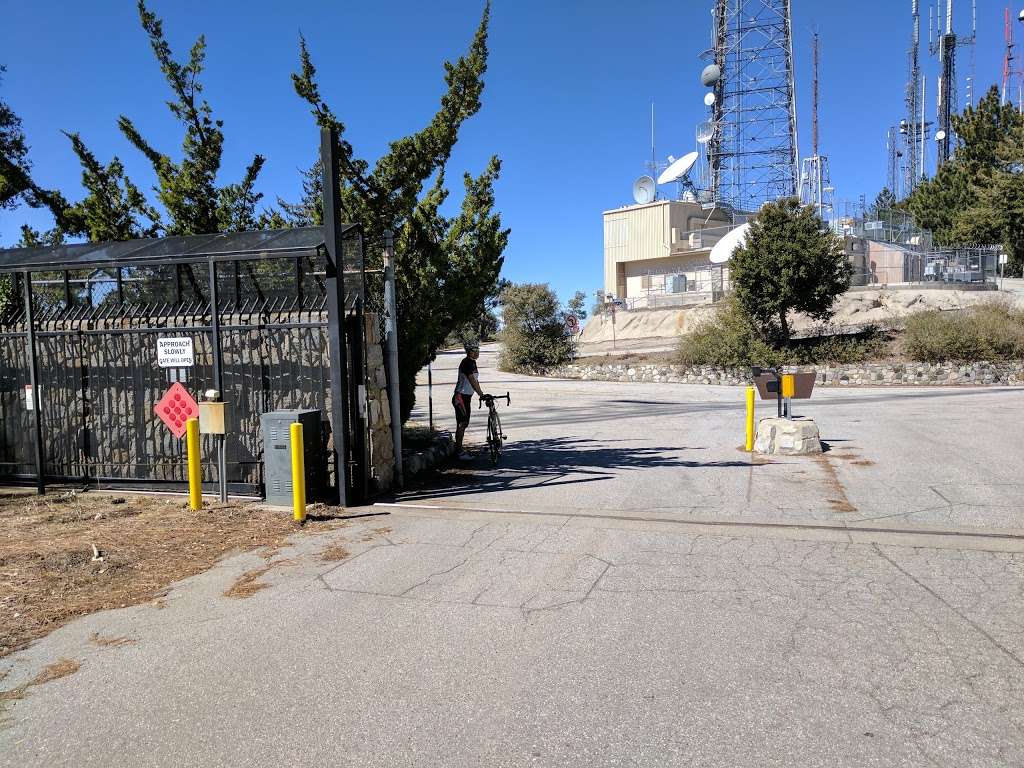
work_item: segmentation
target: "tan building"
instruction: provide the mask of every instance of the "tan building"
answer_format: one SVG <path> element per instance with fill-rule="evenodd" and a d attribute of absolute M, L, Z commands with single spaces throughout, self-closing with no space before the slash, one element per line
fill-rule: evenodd
<path fill-rule="evenodd" d="M 630 308 L 665 306 L 677 303 L 687 294 L 710 292 L 721 287 L 724 268 L 711 265 L 709 258 L 711 247 L 734 226 L 732 211 L 720 208 L 704 209 L 699 203 L 675 200 L 661 200 L 649 204 L 628 206 L 604 212 L 604 290 L 627 302 Z"/>

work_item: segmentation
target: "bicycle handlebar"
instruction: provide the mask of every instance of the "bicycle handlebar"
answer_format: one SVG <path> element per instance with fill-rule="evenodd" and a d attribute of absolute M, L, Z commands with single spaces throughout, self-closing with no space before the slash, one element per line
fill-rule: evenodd
<path fill-rule="evenodd" d="M 494 400 L 499 400 L 503 399 L 506 400 L 507 405 L 510 406 L 511 402 L 509 393 L 508 392 L 503 396 L 496 396 L 488 394 L 485 395 L 480 398 L 480 402 L 477 409 L 482 408 L 484 403 L 487 402 L 490 408 Z"/>

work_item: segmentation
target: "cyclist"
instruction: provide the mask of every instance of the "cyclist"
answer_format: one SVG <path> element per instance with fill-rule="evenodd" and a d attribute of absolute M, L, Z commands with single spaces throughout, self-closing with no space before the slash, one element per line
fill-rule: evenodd
<path fill-rule="evenodd" d="M 478 378 L 478 369 L 476 361 L 479 357 L 479 345 L 475 342 L 467 342 L 465 346 L 466 356 L 459 365 L 458 377 L 452 402 L 455 410 L 457 423 L 456 438 L 456 454 L 460 460 L 469 460 L 473 457 L 463 449 L 464 435 L 469 423 L 472 409 L 472 397 L 474 392 L 482 398 L 485 396 L 480 386 Z"/>

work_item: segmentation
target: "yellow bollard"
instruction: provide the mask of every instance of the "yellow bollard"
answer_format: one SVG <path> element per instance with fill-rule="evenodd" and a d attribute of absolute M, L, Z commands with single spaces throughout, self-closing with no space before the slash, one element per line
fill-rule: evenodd
<path fill-rule="evenodd" d="M 291 423 L 290 432 L 292 464 L 293 512 L 293 519 L 298 522 L 304 522 L 306 515 L 306 495 L 303 438 L 303 428 L 301 423 Z"/>
<path fill-rule="evenodd" d="M 186 438 L 188 473 L 190 508 L 199 511 L 202 507 L 202 487 L 200 453 L 200 437 L 199 422 L 197 418 L 191 418 L 186 421 Z"/>
<path fill-rule="evenodd" d="M 752 452 L 754 447 L 755 437 L 755 388 L 751 386 L 746 389 L 746 441 L 745 448 L 747 452 Z"/>
<path fill-rule="evenodd" d="M 792 374 L 783 374 L 782 379 L 782 397 L 791 399 L 791 398 L 795 397 L 795 376 Z"/>

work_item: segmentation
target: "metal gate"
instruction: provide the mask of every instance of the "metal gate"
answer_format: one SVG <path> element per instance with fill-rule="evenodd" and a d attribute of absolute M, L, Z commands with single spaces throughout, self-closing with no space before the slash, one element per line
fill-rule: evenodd
<path fill-rule="evenodd" d="M 366 376 L 362 339 L 364 286 L 362 240 L 358 227 L 343 227 L 341 270 L 331 262 L 322 227 L 265 232 L 169 238 L 111 244 L 87 244 L 59 249 L 24 249 L 0 254 L 0 267 L 11 268 L 10 254 L 19 255 L 14 290 L 19 300 L 0 322 L 0 474 L 9 479 L 73 482 L 102 486 L 181 488 L 186 482 L 184 446 L 154 415 L 154 406 L 173 382 L 181 382 L 195 395 L 212 388 L 221 391 L 231 417 L 226 443 L 226 480 L 230 492 L 259 495 L 263 486 L 261 413 L 295 407 L 322 411 L 329 473 L 338 500 L 356 503 L 366 486 L 367 447 L 356 398 Z M 195 364 L 184 368 L 160 368 L 156 340 L 171 337 L 191 338 Z M 221 482 L 212 438 L 204 437 L 203 482 Z M 37 478 L 35 455 L 37 435 L 44 473 Z M 42 404 L 37 426 L 31 406 Z M 343 424 L 344 441 L 330 430 Z M 344 358 L 338 367 L 331 355 Z"/>

